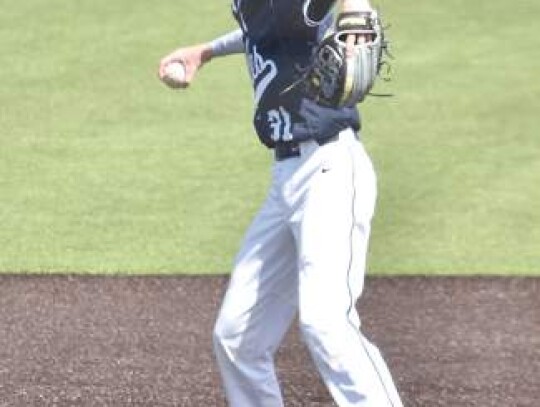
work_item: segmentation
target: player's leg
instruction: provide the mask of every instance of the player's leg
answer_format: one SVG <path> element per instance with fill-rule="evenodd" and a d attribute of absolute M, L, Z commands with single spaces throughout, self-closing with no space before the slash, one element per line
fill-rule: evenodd
<path fill-rule="evenodd" d="M 355 308 L 356 302 L 362 290 L 371 219 L 373 213 L 376 193 L 375 178 L 371 163 L 360 143 L 351 138 L 343 137 L 335 145 L 323 147 L 327 153 L 318 156 L 322 170 L 313 175 L 298 222 L 295 227 L 299 250 L 299 297 L 301 330 L 316 364 L 335 401 L 340 406 L 398 407 L 402 405 L 385 363 L 376 348 L 367 341 L 360 332 L 360 321 Z"/>
<path fill-rule="evenodd" d="M 235 266 L 214 330 L 214 346 L 229 404 L 233 407 L 256 406 L 281 407 L 283 403 L 274 368 L 274 354 L 297 311 L 297 284 L 296 251 L 291 233 L 283 219 L 275 196 L 271 194 L 249 229 L 237 258 Z"/>

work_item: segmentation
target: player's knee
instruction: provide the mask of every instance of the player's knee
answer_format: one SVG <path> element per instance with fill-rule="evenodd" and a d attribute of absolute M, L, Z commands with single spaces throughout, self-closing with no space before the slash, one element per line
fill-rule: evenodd
<path fill-rule="evenodd" d="M 231 318 L 224 314 L 221 314 L 218 318 L 214 326 L 213 333 L 213 343 L 215 351 L 219 353 L 224 352 L 230 356 L 237 358 L 244 353 L 245 343 L 244 336 L 242 332 L 241 325 L 238 320 Z"/>
<path fill-rule="evenodd" d="M 221 358 L 223 358 L 234 365 L 254 365 L 260 363 L 260 361 L 268 357 L 267 350 L 264 344 L 264 337 L 257 340 L 252 335 L 248 335 L 246 327 L 241 320 L 227 318 L 221 315 L 217 320 L 213 332 L 213 340 L 214 352 Z"/>
<path fill-rule="evenodd" d="M 227 343 L 231 342 L 234 335 L 234 324 L 232 320 L 228 318 L 221 314 L 216 321 L 214 326 L 213 333 L 213 342 L 215 348 L 223 348 Z"/>

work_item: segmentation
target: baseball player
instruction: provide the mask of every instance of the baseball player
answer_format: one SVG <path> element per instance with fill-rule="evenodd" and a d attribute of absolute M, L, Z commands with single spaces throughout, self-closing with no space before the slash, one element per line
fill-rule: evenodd
<path fill-rule="evenodd" d="M 367 0 L 233 0 L 232 10 L 240 28 L 210 42 L 177 49 L 160 61 L 159 77 L 170 87 L 183 88 L 190 85 L 200 67 L 214 58 L 237 53 L 245 54 L 254 89 L 254 127 L 261 142 L 273 151 L 272 181 L 267 198 L 245 235 L 214 330 L 214 349 L 229 404 L 234 407 L 273 407 L 284 406 L 275 370 L 274 355 L 296 315 L 302 335 L 318 370 L 332 397 L 339 406 L 400 407 L 402 403 L 387 367 L 377 348 L 362 335 L 355 305 L 363 289 L 366 255 L 376 197 L 376 181 L 372 164 L 362 144 L 360 134 L 360 118 L 356 105 L 322 100 L 335 88 L 334 74 L 359 51 L 354 46 L 374 40 L 369 30 L 350 31 L 351 27 L 369 28 L 368 17 L 374 13 Z M 337 42 L 346 44 L 346 59 L 330 48 L 320 49 L 326 34 L 336 29 L 343 34 Z M 172 78 L 167 73 L 167 65 L 181 62 L 186 70 L 183 78 Z M 319 56 L 319 66 L 313 70 L 314 53 Z"/>

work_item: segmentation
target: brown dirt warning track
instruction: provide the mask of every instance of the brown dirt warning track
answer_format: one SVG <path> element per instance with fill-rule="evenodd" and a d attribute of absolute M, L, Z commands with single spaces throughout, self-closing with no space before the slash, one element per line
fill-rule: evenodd
<path fill-rule="evenodd" d="M 211 348 L 211 333 L 215 317 L 225 289 L 227 277 L 134 277 L 20 276 L 0 275 L 0 406 L 171 406 L 224 407 L 225 403 Z M 377 344 L 388 361 L 406 406 L 447 407 L 475 406 L 540 407 L 540 278 L 369 277 L 359 306 L 365 335 Z M 332 406 L 329 396 L 321 383 L 298 333 L 297 327 L 293 325 L 277 356 L 277 366 L 287 406 Z"/>

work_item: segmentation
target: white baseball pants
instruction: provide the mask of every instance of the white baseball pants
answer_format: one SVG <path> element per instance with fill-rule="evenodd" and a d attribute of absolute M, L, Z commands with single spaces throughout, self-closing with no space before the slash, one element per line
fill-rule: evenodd
<path fill-rule="evenodd" d="M 376 182 L 371 160 L 351 129 L 341 132 L 339 140 L 320 146 L 314 141 L 300 143 L 301 156 L 275 162 L 271 187 L 266 201 L 248 230 L 237 259 L 214 331 L 214 347 L 229 404 L 233 407 L 282 407 L 283 402 L 274 367 L 274 354 L 297 313 L 303 338 L 323 379 L 338 406 L 385 407 L 398 407 L 402 405 L 389 371 L 377 348 L 366 340 L 360 332 L 360 321 L 355 305 L 363 287 L 366 253 L 376 197 Z"/>

